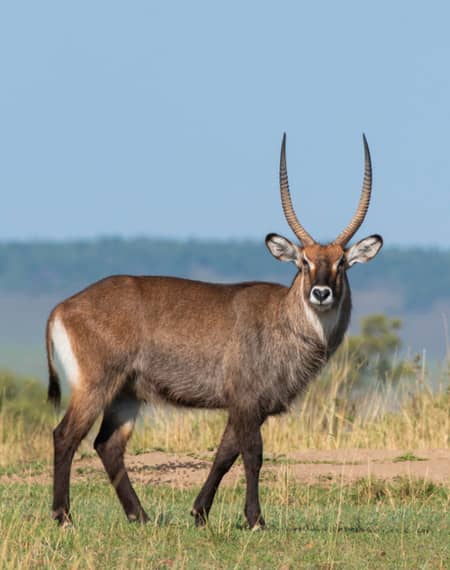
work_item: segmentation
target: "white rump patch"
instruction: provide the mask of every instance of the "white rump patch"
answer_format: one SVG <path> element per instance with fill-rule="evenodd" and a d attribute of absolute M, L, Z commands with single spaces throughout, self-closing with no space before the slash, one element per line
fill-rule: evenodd
<path fill-rule="evenodd" d="M 58 316 L 52 324 L 51 335 L 55 356 L 57 363 L 62 370 L 64 377 L 71 387 L 77 387 L 80 383 L 80 373 L 79 366 L 71 345 L 70 338 L 64 325 L 60 318 Z"/>

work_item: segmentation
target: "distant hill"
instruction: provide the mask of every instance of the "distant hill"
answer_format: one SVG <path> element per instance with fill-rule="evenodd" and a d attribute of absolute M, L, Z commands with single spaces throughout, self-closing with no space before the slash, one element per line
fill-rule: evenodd
<path fill-rule="evenodd" d="M 74 292 L 90 283 L 107 275 L 120 273 L 164 275 L 172 275 L 216 281 L 251 280 L 271 280 L 288 283 L 294 275 L 294 268 L 288 264 L 278 262 L 269 254 L 263 242 L 245 241 L 175 241 L 140 238 L 136 239 L 106 238 L 93 240 L 62 242 L 0 243 L 0 292 L 23 293 L 30 295 Z M 357 290 L 377 289 L 381 288 L 401 296 L 402 309 L 408 311 L 425 309 L 437 301 L 450 298 L 450 250 L 416 248 L 404 249 L 385 247 L 375 260 L 363 267 L 356 267 L 349 272 L 352 285 Z"/>
<path fill-rule="evenodd" d="M 46 376 L 44 337 L 45 322 L 50 310 L 58 301 L 97 280 L 111 274 L 172 275 L 210 281 L 229 282 L 244 280 L 267 280 L 289 284 L 295 273 L 295 268 L 289 264 L 276 261 L 267 250 L 263 241 L 178 241 L 141 238 L 136 239 L 105 238 L 82 241 L 10 243 L 0 244 L 0 368 L 7 366 L 21 373 L 32 373 L 42 378 Z M 356 266 L 349 271 L 354 303 L 352 330 L 357 331 L 360 317 L 368 314 L 381 312 L 402 318 L 404 324 L 402 334 L 405 348 L 415 352 L 426 349 L 431 357 L 442 359 L 447 350 L 446 329 L 450 320 L 450 250 L 416 248 L 404 249 L 385 247 L 376 259 L 363 266 Z"/>

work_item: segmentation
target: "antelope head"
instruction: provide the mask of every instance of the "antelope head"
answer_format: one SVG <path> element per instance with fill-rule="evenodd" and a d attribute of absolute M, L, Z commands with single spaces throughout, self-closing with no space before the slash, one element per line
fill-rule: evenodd
<path fill-rule="evenodd" d="M 324 245 L 316 242 L 300 223 L 293 209 L 289 189 L 286 162 L 286 136 L 284 133 L 282 142 L 280 164 L 280 187 L 282 206 L 287 222 L 300 242 L 299 246 L 282 236 L 272 233 L 266 236 L 266 244 L 273 256 L 279 260 L 294 263 L 303 277 L 301 281 L 301 292 L 306 303 L 317 312 L 326 312 L 338 306 L 347 288 L 346 272 L 353 264 L 369 262 L 378 252 L 384 243 L 380 235 L 372 235 L 351 246 L 346 246 L 361 225 L 367 212 L 370 200 L 372 183 L 372 171 L 370 153 L 366 138 L 363 134 L 365 165 L 362 191 L 357 210 L 351 221 L 332 243 Z"/>

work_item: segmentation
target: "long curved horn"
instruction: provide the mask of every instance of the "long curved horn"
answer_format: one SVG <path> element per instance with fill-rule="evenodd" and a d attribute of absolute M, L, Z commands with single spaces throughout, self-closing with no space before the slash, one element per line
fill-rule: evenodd
<path fill-rule="evenodd" d="M 362 190 L 357 210 L 353 218 L 346 228 L 338 236 L 333 243 L 345 246 L 360 227 L 366 215 L 369 205 L 371 195 L 372 183 L 372 169 L 370 153 L 367 141 L 365 136 L 363 133 L 363 138 L 365 162 L 364 176 Z"/>
<path fill-rule="evenodd" d="M 315 243 L 315 241 L 307 231 L 303 227 L 298 220 L 293 208 L 289 190 L 286 162 L 286 133 L 284 133 L 282 141 L 280 161 L 280 189 L 282 205 L 286 220 L 296 236 L 301 241 L 303 245 L 311 245 Z"/>

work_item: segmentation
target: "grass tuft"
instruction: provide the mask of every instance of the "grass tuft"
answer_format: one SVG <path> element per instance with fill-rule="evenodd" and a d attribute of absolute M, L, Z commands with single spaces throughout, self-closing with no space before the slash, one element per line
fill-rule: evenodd
<path fill-rule="evenodd" d="M 263 569 L 284 568 L 335 567 L 356 568 L 393 567 L 416 568 L 420 567 L 447 568 L 450 561 L 450 546 L 449 489 L 421 481 L 413 482 L 403 479 L 390 483 L 364 479 L 350 486 L 336 485 L 329 487 L 298 485 L 291 481 L 287 467 L 276 484 L 262 485 L 262 501 L 268 523 L 266 532 L 252 533 L 247 530 L 242 513 L 244 494 L 242 488 L 225 488 L 220 490 L 207 528 L 199 530 L 194 528 L 189 512 L 197 489 L 182 491 L 166 487 L 139 487 L 138 491 L 150 517 L 149 525 L 143 526 L 127 523 L 109 485 L 91 481 L 75 484 L 73 490 L 74 527 L 64 531 L 57 528 L 49 517 L 50 487 L 41 485 L 13 484 L 8 486 L 0 484 L 0 530 L 2 534 L 0 549 L 1 568 L 170 568 L 191 569 L 259 568 Z"/>
<path fill-rule="evenodd" d="M 415 455 L 414 453 L 410 452 L 406 452 L 406 453 L 399 456 L 393 459 L 393 462 L 401 462 L 420 461 L 427 461 L 427 459 Z"/>

